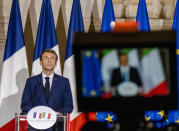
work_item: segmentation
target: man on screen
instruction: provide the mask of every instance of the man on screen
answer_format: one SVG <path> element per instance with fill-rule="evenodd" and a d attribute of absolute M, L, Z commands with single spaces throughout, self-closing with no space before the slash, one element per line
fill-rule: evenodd
<path fill-rule="evenodd" d="M 62 113 L 71 113 L 73 109 L 73 103 L 71 91 L 70 84 L 68 79 L 54 73 L 54 69 L 57 63 L 58 58 L 56 52 L 52 50 L 48 49 L 44 50 L 40 56 L 40 64 L 42 67 L 42 73 L 39 74 L 35 76 L 31 77 L 27 79 L 22 98 L 21 108 L 23 113 L 28 113 L 33 107 L 40 106 L 45 106 L 49 107 L 54 110 L 57 114 Z"/>
<path fill-rule="evenodd" d="M 112 89 L 112 95 L 119 95 L 119 91 L 118 90 L 120 86 L 120 84 L 125 83 L 123 82 L 127 83 L 128 82 L 135 83 L 136 87 L 138 87 L 137 92 L 138 95 L 142 95 L 143 93 L 142 84 L 139 73 L 138 74 L 137 68 L 132 67 L 128 65 L 128 55 L 125 53 L 123 53 L 119 52 L 118 55 L 119 59 L 120 67 L 117 68 L 112 71 L 111 85 Z"/>

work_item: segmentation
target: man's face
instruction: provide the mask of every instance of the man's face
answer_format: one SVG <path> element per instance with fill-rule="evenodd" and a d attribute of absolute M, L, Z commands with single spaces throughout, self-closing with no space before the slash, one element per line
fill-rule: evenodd
<path fill-rule="evenodd" d="M 41 67 L 42 65 L 42 70 L 47 71 L 53 71 L 57 63 L 56 59 L 56 55 L 52 53 L 48 52 L 45 52 L 42 56 L 42 60 L 40 62 Z"/>
<path fill-rule="evenodd" d="M 128 56 L 124 54 L 125 55 L 120 55 L 119 57 L 120 65 L 125 66 L 129 65 L 128 64 Z"/>

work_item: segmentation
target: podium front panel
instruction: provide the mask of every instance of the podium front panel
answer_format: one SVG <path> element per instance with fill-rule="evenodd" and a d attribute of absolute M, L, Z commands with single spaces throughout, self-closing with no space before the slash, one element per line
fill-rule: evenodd
<path fill-rule="evenodd" d="M 29 124 L 27 120 L 27 116 L 25 115 L 20 115 L 16 114 L 15 119 L 15 131 L 28 131 L 30 129 L 34 129 L 36 128 L 32 128 Z M 63 129 L 63 131 L 69 131 L 69 122 L 68 124 L 69 120 L 69 116 L 68 114 L 66 115 L 57 115 L 57 119 L 55 124 L 53 125 L 55 126 L 50 127 L 58 131 L 58 128 Z"/>

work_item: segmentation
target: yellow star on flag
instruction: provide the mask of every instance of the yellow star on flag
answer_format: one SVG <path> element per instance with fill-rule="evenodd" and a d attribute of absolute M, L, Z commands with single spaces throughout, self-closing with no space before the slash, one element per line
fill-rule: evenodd
<path fill-rule="evenodd" d="M 151 117 L 149 117 L 145 116 L 145 120 L 148 121 L 149 121 Z"/>
<path fill-rule="evenodd" d="M 92 55 L 91 51 L 86 51 L 86 56 L 89 57 Z"/>
<path fill-rule="evenodd" d="M 177 49 L 176 52 L 177 55 L 179 55 L 179 49 Z"/>
<path fill-rule="evenodd" d="M 177 121 L 175 121 L 178 125 L 179 123 L 179 117 Z"/>
<path fill-rule="evenodd" d="M 96 91 L 94 90 L 92 90 L 90 94 L 92 95 L 90 96 L 96 96 Z"/>
<path fill-rule="evenodd" d="M 162 109 L 161 111 L 156 114 L 158 114 L 162 117 L 161 118 L 163 117 L 165 113 L 164 112 Z"/>
<path fill-rule="evenodd" d="M 109 115 L 111 114 L 108 114 L 108 118 L 105 118 L 105 120 L 109 121 L 107 122 L 112 122 L 113 121 L 112 118 L 114 117 Z"/>

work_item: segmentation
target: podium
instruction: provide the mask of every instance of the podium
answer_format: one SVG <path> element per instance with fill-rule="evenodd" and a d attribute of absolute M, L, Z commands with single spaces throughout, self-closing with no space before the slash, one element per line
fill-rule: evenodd
<path fill-rule="evenodd" d="M 27 115 L 15 114 L 15 131 L 28 131 L 29 125 L 27 121 Z M 69 127 L 68 129 L 69 125 L 69 115 L 67 114 L 63 114 L 61 115 L 57 115 L 57 119 L 55 125 L 59 122 L 63 122 L 63 127 L 64 131 L 69 131 Z"/>

